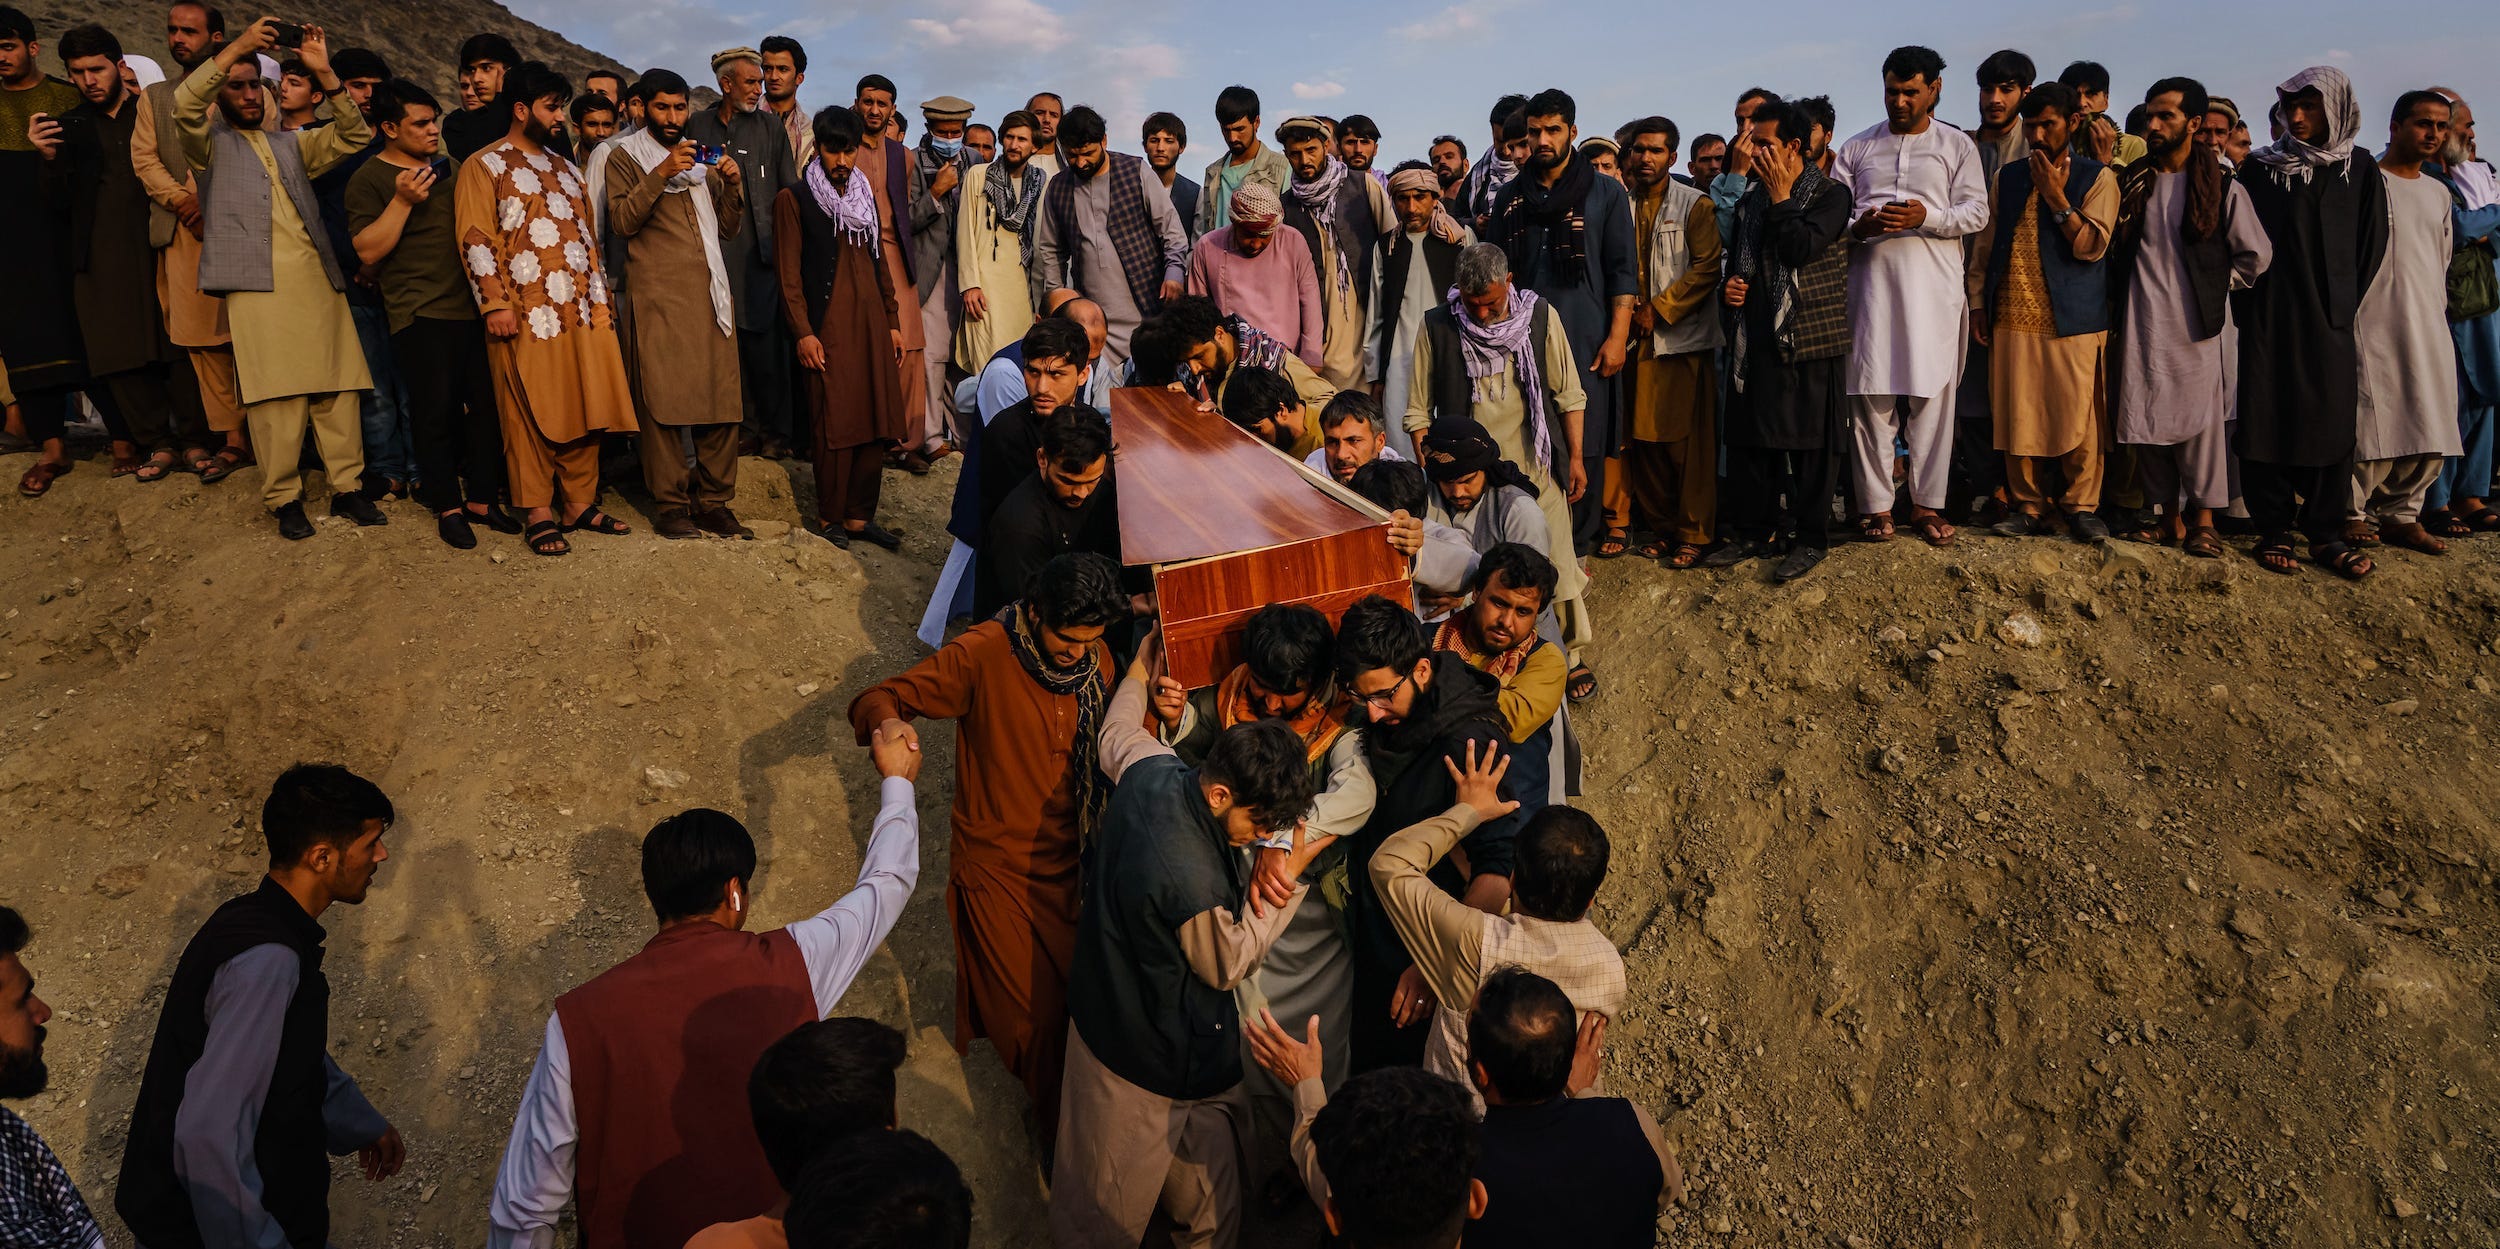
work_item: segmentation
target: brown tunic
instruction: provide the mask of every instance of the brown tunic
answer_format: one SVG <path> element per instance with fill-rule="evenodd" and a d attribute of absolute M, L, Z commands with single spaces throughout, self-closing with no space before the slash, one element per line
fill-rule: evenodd
<path fill-rule="evenodd" d="M 743 416 L 738 345 L 734 333 L 721 333 L 710 298 L 710 275 L 693 192 L 670 194 L 660 166 L 646 172 L 622 146 L 610 148 L 605 180 L 605 219 L 612 234 L 621 239 L 626 276 L 618 303 L 618 329 L 640 413 L 661 426 L 737 424 Z M 721 237 L 736 235 L 745 216 L 743 185 L 726 180 L 714 167 L 705 179 Z"/>
<path fill-rule="evenodd" d="M 598 248 L 590 242 L 586 192 L 571 162 L 550 152 L 525 153 L 507 139 L 469 157 L 456 179 L 455 218 L 464 261 L 481 313 L 512 312 L 520 324 L 516 337 L 488 343 L 507 442 L 532 432 L 548 443 L 578 442 L 596 431 L 625 432 L 636 426 Z"/>
<path fill-rule="evenodd" d="M 974 1038 L 987 1037 L 1031 1093 L 1044 1133 L 1055 1133 L 1067 1033 L 1066 980 L 1074 952 L 1079 902 L 1077 800 L 1069 775 L 1079 704 L 1074 696 L 1053 695 L 1024 672 L 1000 623 L 987 621 L 970 628 L 912 668 L 864 691 L 850 705 L 849 716 L 861 745 L 884 719 L 952 718 L 957 724 L 947 903 L 956 945 L 956 1048 L 963 1053 Z M 1110 653 L 1097 643 L 1096 662 L 1109 672 Z"/>
<path fill-rule="evenodd" d="M 785 316 L 794 338 L 817 337 L 824 351 L 826 368 L 821 372 L 799 368 L 804 391 L 821 446 L 839 448 L 900 441 L 905 432 L 901 375 L 895 367 L 892 332 L 918 317 L 901 318 L 890 267 L 846 241 L 811 199 L 803 186 L 780 190 L 775 203 L 776 265 Z M 831 291 L 820 314 L 811 314 L 805 279 L 810 269 L 831 271 Z"/>

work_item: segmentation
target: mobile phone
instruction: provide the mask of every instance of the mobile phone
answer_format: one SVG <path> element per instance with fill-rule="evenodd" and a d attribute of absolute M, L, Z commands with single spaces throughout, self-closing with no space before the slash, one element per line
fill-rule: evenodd
<path fill-rule="evenodd" d="M 300 48 L 305 38 L 305 27 L 301 24 L 279 21 L 273 23 L 273 38 L 277 46 L 289 48 Z"/>
<path fill-rule="evenodd" d="M 718 146 L 697 142 L 694 158 L 697 163 L 708 166 L 717 166 L 724 158 L 724 150 Z"/>

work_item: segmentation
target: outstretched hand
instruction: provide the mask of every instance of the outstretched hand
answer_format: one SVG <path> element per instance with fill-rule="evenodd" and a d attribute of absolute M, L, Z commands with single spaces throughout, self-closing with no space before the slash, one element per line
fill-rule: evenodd
<path fill-rule="evenodd" d="M 1290 1087 L 1321 1075 L 1323 1068 L 1322 1046 L 1318 1035 L 1319 1016 L 1309 1016 L 1304 1039 L 1297 1040 L 1279 1024 L 1270 1010 L 1262 1009 L 1257 1019 L 1249 1021 L 1246 1029 L 1255 1061 L 1283 1084 Z"/>
<path fill-rule="evenodd" d="M 1480 822 L 1489 822 L 1518 809 L 1519 803 L 1501 797 L 1500 785 L 1511 763 L 1510 753 L 1486 745 L 1484 757 L 1478 758 L 1479 743 L 1471 740 L 1466 744 L 1466 764 L 1463 769 L 1455 760 L 1444 757 L 1443 761 L 1456 786 L 1456 802 L 1474 809 Z"/>
<path fill-rule="evenodd" d="M 1594 1011 L 1584 1013 L 1578 1028 L 1573 1059 L 1566 1081 L 1566 1093 L 1575 1096 L 1595 1086 L 1602 1070 L 1603 1040 L 1608 1021 L 1604 1014 Z"/>

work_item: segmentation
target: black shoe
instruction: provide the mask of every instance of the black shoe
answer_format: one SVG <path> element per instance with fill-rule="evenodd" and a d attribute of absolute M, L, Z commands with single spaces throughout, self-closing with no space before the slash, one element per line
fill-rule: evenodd
<path fill-rule="evenodd" d="M 838 548 L 849 550 L 850 544 L 850 535 L 837 523 L 819 523 L 810 526 L 812 531 Z"/>
<path fill-rule="evenodd" d="M 482 514 L 471 512 L 466 513 L 467 519 L 473 524 L 484 524 L 494 532 L 515 536 L 523 532 L 523 522 L 498 505 L 489 504 L 486 512 Z"/>
<path fill-rule="evenodd" d="M 1740 538 L 1732 539 L 1702 559 L 1699 565 L 1705 568 L 1720 569 L 1732 568 L 1749 560 L 1768 554 L 1768 547 L 1761 542 Z"/>
<path fill-rule="evenodd" d="M 848 531 L 848 536 L 865 540 L 890 551 L 898 551 L 903 541 L 899 536 L 881 527 L 872 520 L 866 523 L 862 530 Z"/>
<path fill-rule="evenodd" d="M 2071 535 L 2077 542 L 2099 542 L 2108 540 L 2111 536 L 2110 526 L 2094 512 L 2078 512 L 2068 516 L 2068 524 Z"/>
<path fill-rule="evenodd" d="M 456 549 L 465 550 L 473 549 L 479 544 L 466 510 L 455 510 L 438 516 L 438 533 L 444 543 Z"/>
<path fill-rule="evenodd" d="M 698 539 L 704 533 L 684 511 L 672 510 L 654 512 L 652 525 L 654 534 L 663 539 L 670 540 Z"/>
<path fill-rule="evenodd" d="M 372 499 L 361 493 L 334 494 L 330 507 L 330 515 L 347 517 L 360 526 L 379 526 L 387 523 L 387 519 L 375 505 Z"/>
<path fill-rule="evenodd" d="M 753 538 L 753 531 L 738 520 L 731 509 L 724 505 L 695 512 L 691 518 L 691 523 L 701 532 L 724 538 L 749 539 Z"/>
<path fill-rule="evenodd" d="M 2004 520 L 1991 527 L 1991 532 L 1997 536 L 2018 538 L 2044 534 L 2050 531 L 2051 525 L 2044 517 L 2015 511 Z"/>
<path fill-rule="evenodd" d="M 284 504 L 275 511 L 281 537 L 291 541 L 303 540 L 312 537 L 315 532 L 314 524 L 307 518 L 301 501 Z"/>
<path fill-rule="evenodd" d="M 1775 582 L 1784 583 L 1791 582 L 1809 573 L 1825 559 L 1828 553 L 1826 548 L 1799 545 L 1792 548 L 1775 568 L 1773 578 Z"/>

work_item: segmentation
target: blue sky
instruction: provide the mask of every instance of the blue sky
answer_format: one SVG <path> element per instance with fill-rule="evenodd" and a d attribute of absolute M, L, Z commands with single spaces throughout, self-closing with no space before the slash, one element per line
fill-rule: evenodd
<path fill-rule="evenodd" d="M 1635 116 L 1663 111 L 1689 135 L 1726 129 L 1734 95 L 1755 83 L 1786 94 L 1832 94 L 1845 135 L 1879 120 L 1880 59 L 1899 42 L 1934 46 L 1948 62 L 1943 117 L 1966 125 L 1974 119 L 1973 70 L 1995 48 L 2021 48 L 2050 76 L 2079 57 L 2108 65 L 2122 109 L 2156 77 L 2185 72 L 2248 109 L 2261 144 L 2272 85 L 2307 64 L 2336 64 L 2352 76 L 2361 95 L 2364 143 L 2383 142 L 2385 111 L 2401 90 L 2438 83 L 2477 101 L 2500 98 L 2500 19 L 2488 5 L 2432 0 L 2402 6 L 2282 0 L 2270 4 L 2088 0 L 2078 9 L 1947 0 L 1924 6 L 1794 0 L 1786 4 L 1666 5 L 1636 0 L 1370 0 L 1184 0 L 1156 5 L 1119 0 L 858 0 L 837 7 L 802 0 L 506 0 L 520 14 L 636 66 L 666 65 L 698 78 L 713 51 L 779 33 L 800 38 L 812 54 L 804 104 L 847 103 L 858 75 L 877 70 L 897 80 L 906 107 L 939 93 L 963 96 L 990 122 L 1040 88 L 1098 107 L 1111 120 L 1113 147 L 1135 151 L 1137 122 L 1156 108 L 1179 112 L 1192 132 L 1183 167 L 1193 173 L 1220 152 L 1211 109 L 1217 90 L 1238 81 L 1260 91 L 1267 128 L 1296 113 L 1369 113 L 1384 129 L 1383 164 L 1420 154 L 1438 132 L 1458 133 L 1475 153 L 1486 135 L 1485 110 L 1501 92 L 1560 86 L 1578 99 L 1582 133 L 1602 133 Z"/>

